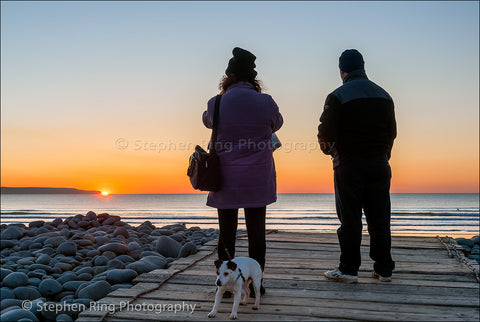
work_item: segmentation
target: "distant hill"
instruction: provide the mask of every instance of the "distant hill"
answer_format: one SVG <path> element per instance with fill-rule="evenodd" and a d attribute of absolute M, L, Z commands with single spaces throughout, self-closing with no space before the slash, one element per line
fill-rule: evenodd
<path fill-rule="evenodd" d="M 93 191 L 81 190 L 73 188 L 58 188 L 36 187 L 1 187 L 1 194 L 99 194 L 99 191 Z"/>

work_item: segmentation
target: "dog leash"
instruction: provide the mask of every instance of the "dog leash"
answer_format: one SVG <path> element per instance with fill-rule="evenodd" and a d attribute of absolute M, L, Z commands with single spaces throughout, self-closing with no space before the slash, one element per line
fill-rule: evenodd
<path fill-rule="evenodd" d="M 227 248 L 220 237 L 219 235 L 219 240 L 223 246 L 229 260 L 229 261 L 233 261 L 232 260 L 231 256 Z M 239 276 L 235 279 L 238 280 L 239 277 L 241 277 L 244 283 L 246 281 L 245 277 L 244 277 L 242 272 L 239 266 L 238 268 L 239 272 Z"/>

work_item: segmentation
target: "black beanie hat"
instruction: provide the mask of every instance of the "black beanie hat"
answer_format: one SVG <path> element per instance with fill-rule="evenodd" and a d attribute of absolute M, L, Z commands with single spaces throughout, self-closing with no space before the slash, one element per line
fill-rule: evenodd
<path fill-rule="evenodd" d="M 257 73 L 254 69 L 256 66 L 254 62 L 257 57 L 247 50 L 242 49 L 236 46 L 232 51 L 233 57 L 229 61 L 228 66 L 225 72 L 227 76 L 233 75 L 239 77 L 255 78 Z"/>
<path fill-rule="evenodd" d="M 360 52 L 359 52 L 355 49 L 348 49 L 343 52 L 339 58 L 339 66 L 340 70 L 346 73 L 349 73 L 355 70 L 364 69 L 364 61 L 362 56 Z"/>

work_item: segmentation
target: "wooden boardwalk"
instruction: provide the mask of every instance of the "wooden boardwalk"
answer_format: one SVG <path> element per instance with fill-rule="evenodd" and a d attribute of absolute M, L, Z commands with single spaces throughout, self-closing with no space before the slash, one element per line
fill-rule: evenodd
<path fill-rule="evenodd" d="M 267 258 L 264 282 L 266 293 L 261 300 L 260 311 L 252 311 L 253 299 L 249 300 L 247 306 L 240 306 L 238 314 L 240 320 L 265 321 L 319 321 L 358 320 L 381 321 L 479 321 L 479 285 L 472 272 L 455 258 L 450 258 L 443 244 L 435 237 L 393 237 L 392 253 L 396 264 L 392 283 L 380 282 L 370 277 L 373 264 L 368 255 L 368 236 L 364 236 L 362 244 L 362 263 L 358 284 L 347 284 L 328 281 L 323 277 L 323 272 L 338 266 L 339 248 L 336 234 L 279 232 L 267 235 Z M 132 288 L 114 291 L 97 303 L 96 311 L 83 311 L 77 321 L 207 321 L 228 320 L 232 305 L 232 298 L 224 299 L 215 318 L 208 320 L 207 315 L 213 305 L 216 288 L 214 284 L 216 277 L 213 261 L 217 258 L 215 242 L 202 247 L 200 253 L 176 261 L 166 270 L 158 270 L 138 276 Z M 241 237 L 237 242 L 237 256 L 247 256 L 247 241 Z M 172 312 L 175 303 L 180 311 Z M 194 304 L 193 314 L 191 308 Z"/>

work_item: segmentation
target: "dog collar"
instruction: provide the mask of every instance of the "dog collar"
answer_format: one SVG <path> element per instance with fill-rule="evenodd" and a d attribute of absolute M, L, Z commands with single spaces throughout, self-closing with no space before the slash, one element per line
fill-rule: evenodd
<path fill-rule="evenodd" d="M 237 282 L 240 277 L 241 277 L 244 283 L 245 281 L 245 279 L 240 268 L 239 269 L 239 274 L 236 279 Z"/>

